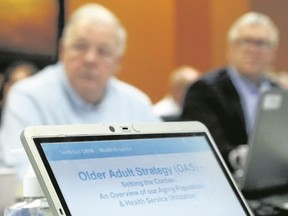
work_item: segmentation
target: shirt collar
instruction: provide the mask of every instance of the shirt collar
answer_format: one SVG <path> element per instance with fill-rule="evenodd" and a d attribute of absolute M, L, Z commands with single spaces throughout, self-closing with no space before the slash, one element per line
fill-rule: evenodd
<path fill-rule="evenodd" d="M 238 91 L 244 88 L 245 88 L 252 93 L 259 92 L 263 92 L 270 88 L 271 86 L 271 84 L 268 79 L 264 76 L 263 77 L 259 85 L 256 84 L 240 73 L 233 67 L 229 67 L 228 70 L 229 77 L 230 77 L 233 83 Z"/>

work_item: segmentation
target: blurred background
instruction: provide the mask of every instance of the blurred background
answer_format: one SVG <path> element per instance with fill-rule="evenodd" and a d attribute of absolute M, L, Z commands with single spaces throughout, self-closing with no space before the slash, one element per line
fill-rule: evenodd
<path fill-rule="evenodd" d="M 193 66 L 204 72 L 226 64 L 226 56 L 225 52 L 226 42 L 226 32 L 232 22 L 245 12 L 253 10 L 265 13 L 274 20 L 280 31 L 280 48 L 276 63 L 271 70 L 276 71 L 288 71 L 288 57 L 288 30 L 286 22 L 288 18 L 287 10 L 288 6 L 288 0 L 155 0 L 97 0 L 0 0 L 0 73 L 4 72 L 7 67 L 14 61 L 25 60 L 35 63 L 39 69 L 57 61 L 58 43 L 66 17 L 79 6 L 85 3 L 94 2 L 102 4 L 116 13 L 128 31 L 128 43 L 127 50 L 122 67 L 118 75 L 122 79 L 138 87 L 148 94 L 154 102 L 160 99 L 168 90 L 170 72 L 175 68 L 184 64 Z"/>

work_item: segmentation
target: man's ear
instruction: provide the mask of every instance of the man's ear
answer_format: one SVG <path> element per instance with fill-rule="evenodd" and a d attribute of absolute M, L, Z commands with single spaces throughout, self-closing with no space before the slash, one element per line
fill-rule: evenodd
<path fill-rule="evenodd" d="M 122 63 L 123 59 L 123 55 L 119 55 L 115 61 L 114 70 L 114 75 L 118 75 L 117 74 L 120 70 Z"/>

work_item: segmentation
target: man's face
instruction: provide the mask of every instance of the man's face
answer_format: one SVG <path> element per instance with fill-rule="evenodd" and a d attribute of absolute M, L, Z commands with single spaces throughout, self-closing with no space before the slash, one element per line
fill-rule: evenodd
<path fill-rule="evenodd" d="M 88 102 L 95 104 L 99 102 L 105 92 L 106 85 L 108 80 L 117 70 L 120 64 L 121 58 L 118 53 L 118 49 L 119 45 L 115 26 L 109 24 L 97 23 L 85 20 L 79 20 L 71 29 L 70 33 L 66 40 L 62 41 L 60 55 L 61 60 L 64 64 L 67 76 L 73 88 L 82 98 Z"/>
<path fill-rule="evenodd" d="M 242 74 L 247 77 L 251 79 L 256 79 L 262 76 L 272 62 L 274 58 L 276 49 L 271 42 L 271 38 L 270 33 L 267 28 L 262 26 L 254 25 L 252 26 L 244 26 L 239 29 L 238 33 L 238 37 L 233 41 L 229 43 L 228 48 L 228 55 L 229 63 L 233 66 Z"/>

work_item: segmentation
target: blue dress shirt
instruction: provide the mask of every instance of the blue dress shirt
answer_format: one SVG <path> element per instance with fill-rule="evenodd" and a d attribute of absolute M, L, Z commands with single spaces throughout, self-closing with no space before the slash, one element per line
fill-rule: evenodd
<path fill-rule="evenodd" d="M 232 81 L 240 97 L 240 100 L 241 104 L 244 114 L 245 121 L 247 134 L 249 135 L 253 129 L 257 110 L 258 103 L 261 93 L 270 88 L 271 86 L 270 82 L 263 77 L 262 81 L 257 85 L 238 72 L 233 68 L 229 68 L 228 73 L 228 74 Z"/>

